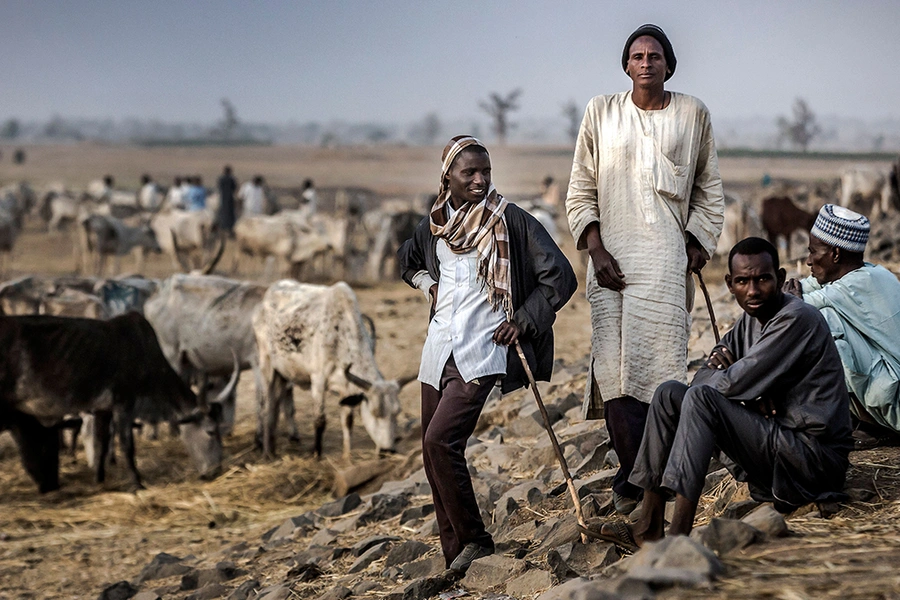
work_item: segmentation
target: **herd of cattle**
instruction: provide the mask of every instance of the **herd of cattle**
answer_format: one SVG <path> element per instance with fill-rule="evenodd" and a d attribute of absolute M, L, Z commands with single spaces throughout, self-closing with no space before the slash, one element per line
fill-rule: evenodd
<path fill-rule="evenodd" d="M 316 454 L 321 455 L 327 401 L 340 405 L 344 455 L 350 456 L 353 413 L 358 406 L 365 429 L 379 451 L 391 451 L 395 446 L 400 389 L 415 376 L 386 381 L 376 363 L 374 323 L 360 312 L 355 294 L 345 282 L 324 286 L 283 279 L 269 286 L 211 274 L 224 253 L 225 237 L 216 231 L 214 199 L 206 210 L 193 212 L 164 207 L 152 213 L 142 212 L 133 195 L 99 198 L 52 188 L 39 197 L 25 183 L 0 189 L 0 252 L 9 253 L 26 217 L 40 218 L 50 230 L 71 224 L 80 276 L 53 277 L 25 276 L 0 284 L 0 431 L 9 430 L 18 446 L 24 467 L 43 493 L 58 488 L 61 429 L 81 426 L 87 459 L 102 482 L 111 445 L 118 441 L 134 487 L 142 486 L 135 462 L 135 422 L 155 426 L 168 422 L 178 431 L 201 478 L 218 474 L 223 460 L 222 438 L 234 426 L 237 385 L 242 371 L 253 373 L 257 413 L 257 442 L 266 457 L 273 457 L 279 415 L 285 415 L 292 439 L 299 437 L 294 411 L 294 387 L 310 390 Z M 388 203 L 375 210 L 353 210 L 310 216 L 289 210 L 239 218 L 233 233 L 236 254 L 264 257 L 278 265 L 278 274 L 301 279 L 314 276 L 310 268 L 327 269 L 333 280 L 346 278 L 354 249 L 364 249 L 364 279 L 383 280 L 398 247 L 422 217 L 421 213 Z M 725 228 L 719 246 L 726 251 L 741 238 L 764 232 L 773 242 L 810 227 L 820 201 L 835 201 L 876 218 L 900 212 L 899 162 L 888 173 L 861 167 L 844 171 L 839 199 L 835 190 L 821 190 L 800 209 L 797 195 L 770 195 L 753 204 L 728 196 Z M 107 256 L 121 257 L 134 249 L 168 253 L 176 270 L 186 271 L 161 280 L 132 276 L 102 278 Z M 531 208 L 554 234 L 554 217 L 537 207 Z"/>
<path fill-rule="evenodd" d="M 135 488 L 142 484 L 134 462 L 133 423 L 176 422 L 190 458 L 202 477 L 216 476 L 222 463 L 222 436 L 234 423 L 235 393 L 240 371 L 251 370 L 255 378 L 258 407 L 258 440 L 267 456 L 272 456 L 279 411 L 289 417 L 292 434 L 297 436 L 292 386 L 311 389 L 317 454 L 321 454 L 327 398 L 332 395 L 341 405 L 344 453 L 349 454 L 353 408 L 359 406 L 363 424 L 379 450 L 392 451 L 395 442 L 400 386 L 409 381 L 385 380 L 374 359 L 374 327 L 361 313 L 354 293 L 345 282 L 329 286 L 304 284 L 285 279 L 268 287 L 213 275 L 179 274 L 159 282 L 134 277 L 108 280 L 27 277 L 9 282 L 0 288 L 0 398 L 0 429 L 9 430 L 17 442 L 25 469 L 43 492 L 58 488 L 60 428 L 89 416 L 94 434 L 84 441 L 91 446 L 97 480 L 103 482 L 110 441 L 118 440 Z"/>

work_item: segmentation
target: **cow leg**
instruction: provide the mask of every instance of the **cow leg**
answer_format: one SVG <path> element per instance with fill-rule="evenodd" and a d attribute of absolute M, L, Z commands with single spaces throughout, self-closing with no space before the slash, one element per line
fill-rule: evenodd
<path fill-rule="evenodd" d="M 135 447 L 133 429 L 133 419 L 130 414 L 127 414 L 123 411 L 116 414 L 116 432 L 125 461 L 126 467 L 132 477 L 132 489 L 143 489 L 139 474 L 136 467 L 135 454 Z"/>
<path fill-rule="evenodd" d="M 273 371 L 268 387 L 266 403 L 265 420 L 263 430 L 263 437 L 262 441 L 263 453 L 266 458 L 274 458 L 275 454 L 275 442 L 278 418 L 280 410 L 281 400 L 285 392 L 285 388 L 287 384 L 287 380 L 278 373 Z"/>
<path fill-rule="evenodd" d="M 293 442 L 300 442 L 300 437 L 299 430 L 296 422 L 295 413 L 294 391 L 293 386 L 287 385 L 280 399 L 280 403 L 289 432 L 289 439 Z"/>
<path fill-rule="evenodd" d="M 106 411 L 98 411 L 94 413 L 95 421 L 94 437 L 93 441 L 94 445 L 94 452 L 96 459 L 96 479 L 97 483 L 103 483 L 105 480 L 105 472 L 107 457 L 110 445 L 110 431 L 112 420 L 112 414 Z"/>
<path fill-rule="evenodd" d="M 82 415 L 82 427 L 83 433 L 82 437 L 85 453 L 87 463 L 89 467 L 96 470 L 97 464 L 97 448 L 95 442 L 97 437 L 96 430 L 96 420 L 93 414 L 88 413 Z"/>
<path fill-rule="evenodd" d="M 323 436 L 326 424 L 325 409 L 325 401 L 327 376 L 322 374 L 314 375 L 311 376 L 311 392 L 314 402 L 316 418 L 315 421 L 315 440 L 314 451 L 317 459 L 321 459 L 323 448 Z"/>
<path fill-rule="evenodd" d="M 349 461 L 351 450 L 351 434 L 354 417 L 354 406 L 342 405 L 341 408 L 341 421 L 343 441 L 343 455 L 344 459 Z"/>

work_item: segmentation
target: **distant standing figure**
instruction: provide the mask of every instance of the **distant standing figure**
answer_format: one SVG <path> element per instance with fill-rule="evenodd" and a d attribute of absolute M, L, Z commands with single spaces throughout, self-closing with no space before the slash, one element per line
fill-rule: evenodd
<path fill-rule="evenodd" d="M 138 203 L 141 209 L 155 212 L 161 207 L 161 196 L 158 185 L 154 182 L 149 174 L 144 174 L 141 179 L 141 188 L 138 194 Z"/>
<path fill-rule="evenodd" d="M 231 234 L 236 220 L 235 211 L 235 193 L 237 189 L 237 182 L 233 176 L 231 167 L 226 165 L 223 170 L 223 174 L 218 178 L 218 189 L 220 197 L 220 203 L 218 213 L 218 224 L 222 231 Z"/>
<path fill-rule="evenodd" d="M 243 214 L 244 216 L 265 214 L 265 198 L 264 181 L 262 176 L 256 175 L 252 180 L 244 183 L 240 189 L 238 196 L 243 205 Z"/>
<path fill-rule="evenodd" d="M 24 164 L 26 157 L 26 152 L 20 148 L 15 150 L 13 157 L 14 164 Z"/>
<path fill-rule="evenodd" d="M 310 216 L 316 213 L 317 209 L 317 193 L 312 179 L 305 179 L 303 186 L 303 190 L 301 194 L 300 205 L 300 209 L 305 216 Z"/>
<path fill-rule="evenodd" d="M 184 209 L 185 206 L 184 202 L 182 182 L 181 177 L 176 176 L 173 181 L 173 185 L 169 189 L 166 198 L 166 203 L 170 208 L 179 209 Z"/>
<path fill-rule="evenodd" d="M 201 211 L 205 209 L 206 203 L 206 191 L 202 183 L 202 178 L 198 175 L 193 177 L 192 176 L 185 200 L 189 211 Z"/>
<path fill-rule="evenodd" d="M 560 190 L 559 185 L 552 176 L 548 175 L 544 179 L 542 183 L 542 189 L 541 198 L 543 203 L 555 213 L 559 206 L 560 200 Z"/>

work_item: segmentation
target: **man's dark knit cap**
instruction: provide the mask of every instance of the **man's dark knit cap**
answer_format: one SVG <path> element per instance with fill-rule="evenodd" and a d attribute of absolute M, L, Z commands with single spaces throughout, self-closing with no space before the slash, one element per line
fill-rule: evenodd
<path fill-rule="evenodd" d="M 668 69 L 664 80 L 667 81 L 674 74 L 677 62 L 672 45 L 665 33 L 660 27 L 652 24 L 645 24 L 640 27 L 630 35 L 625 44 L 622 57 L 622 68 L 626 71 L 629 55 L 629 51 L 632 44 L 637 38 L 644 36 L 650 36 L 654 38 L 661 44 Z"/>

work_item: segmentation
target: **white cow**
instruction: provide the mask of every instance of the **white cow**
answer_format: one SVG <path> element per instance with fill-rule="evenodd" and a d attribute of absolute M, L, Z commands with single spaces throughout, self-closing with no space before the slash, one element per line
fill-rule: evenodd
<path fill-rule="evenodd" d="M 342 398 L 342 424 L 344 457 L 349 458 L 351 448 L 350 431 L 353 403 L 360 403 L 363 425 L 379 450 L 392 451 L 395 443 L 397 416 L 400 410 L 398 394 L 401 386 L 415 377 L 410 377 L 401 381 L 384 379 L 375 361 L 372 338 L 365 325 L 353 290 L 344 281 L 328 286 L 303 284 L 290 280 L 283 280 L 271 285 L 253 316 L 253 326 L 259 350 L 259 365 L 266 387 L 266 393 L 263 429 L 263 451 L 268 456 L 273 456 L 278 415 L 278 401 L 288 383 L 305 388 L 310 388 L 315 408 L 315 452 L 320 457 L 325 423 L 325 399 L 330 390 Z"/>
<path fill-rule="evenodd" d="M 897 194 L 896 183 L 892 183 L 892 179 L 896 181 L 898 165 L 894 164 L 891 170 L 884 170 L 876 167 L 864 165 L 851 166 L 844 169 L 841 174 L 841 186 L 840 205 L 851 209 L 861 214 L 868 215 L 873 219 L 891 211 L 892 203 L 896 201 Z"/>
<path fill-rule="evenodd" d="M 163 252 L 169 255 L 175 269 L 193 270 L 206 263 L 214 241 L 214 215 L 208 211 L 189 211 L 177 209 L 165 208 L 151 218 L 150 225 Z"/>

